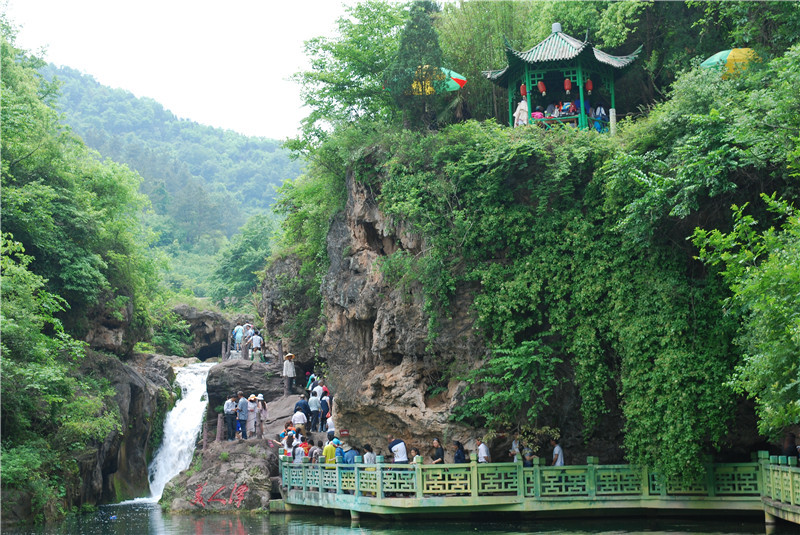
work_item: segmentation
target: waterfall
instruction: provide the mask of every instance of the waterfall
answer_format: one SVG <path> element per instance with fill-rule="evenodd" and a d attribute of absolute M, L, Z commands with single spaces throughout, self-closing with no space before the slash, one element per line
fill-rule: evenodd
<path fill-rule="evenodd" d="M 171 479 L 190 466 L 198 435 L 201 431 L 204 413 L 208 403 L 206 388 L 206 381 L 209 369 L 215 364 L 211 363 L 198 363 L 177 369 L 175 382 L 182 388 L 182 397 L 168 414 L 164 423 L 163 440 L 149 467 L 149 475 L 151 499 L 159 500 L 165 486 Z"/>

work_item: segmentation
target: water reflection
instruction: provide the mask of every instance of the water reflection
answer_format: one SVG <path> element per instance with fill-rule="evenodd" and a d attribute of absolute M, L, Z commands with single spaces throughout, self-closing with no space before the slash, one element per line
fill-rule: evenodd
<path fill-rule="evenodd" d="M 763 521 L 753 517 L 749 521 L 691 520 L 657 519 L 652 518 L 600 519 L 522 520 L 515 516 L 497 517 L 489 513 L 471 517 L 463 515 L 457 519 L 418 520 L 365 517 L 354 523 L 347 514 L 341 517 L 304 515 L 164 515 L 156 503 L 143 502 L 102 506 L 96 513 L 72 518 L 60 525 L 14 530 L 3 529 L 3 535 L 263 535 L 442 535 L 478 533 L 488 533 L 500 535 L 524 534 L 547 535 L 625 535 L 629 534 L 668 535 L 702 534 L 711 535 L 764 535 L 766 531 Z M 775 533 L 797 533 L 797 527 L 786 524 L 778 527 Z"/>

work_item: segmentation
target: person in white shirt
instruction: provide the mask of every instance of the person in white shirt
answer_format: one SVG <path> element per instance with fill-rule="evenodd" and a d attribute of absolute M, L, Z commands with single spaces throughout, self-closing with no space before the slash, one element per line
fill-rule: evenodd
<path fill-rule="evenodd" d="M 554 448 L 553 455 L 552 466 L 564 466 L 564 455 L 563 450 L 559 443 L 554 439 L 551 438 L 550 443 Z"/>
<path fill-rule="evenodd" d="M 295 427 L 301 434 L 305 433 L 305 424 L 307 423 L 307 419 L 305 415 L 301 409 L 298 409 L 292 417 L 292 423 Z"/>
<path fill-rule="evenodd" d="M 319 424 L 321 416 L 320 414 L 321 406 L 321 400 L 317 396 L 316 392 L 311 392 L 308 402 L 311 413 L 310 430 L 313 432 L 317 432 L 319 429 Z"/>
<path fill-rule="evenodd" d="M 400 439 L 396 439 L 391 434 L 386 437 L 389 442 L 389 450 L 393 453 L 394 457 L 393 463 L 397 464 L 408 464 L 408 459 L 406 447 L 405 442 Z"/>
<path fill-rule="evenodd" d="M 478 445 L 477 462 L 480 463 L 490 463 L 491 461 L 490 453 L 487 445 L 483 442 L 481 438 L 476 438 L 476 444 Z"/>

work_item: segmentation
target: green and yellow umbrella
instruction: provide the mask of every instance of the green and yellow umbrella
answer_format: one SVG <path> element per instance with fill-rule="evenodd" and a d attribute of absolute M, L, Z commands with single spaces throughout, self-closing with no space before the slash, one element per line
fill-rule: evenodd
<path fill-rule="evenodd" d="M 750 48 L 733 48 L 735 49 L 725 50 L 717 53 L 702 62 L 700 66 L 704 68 L 711 68 L 723 71 L 723 78 L 742 70 L 746 68 L 748 63 L 758 59 L 758 55 Z"/>
<path fill-rule="evenodd" d="M 418 68 L 415 78 L 412 84 L 411 93 L 415 95 L 432 94 L 438 89 L 440 91 L 456 91 L 463 87 L 467 81 L 465 77 L 449 69 L 442 67 L 438 69 L 432 69 L 427 65 Z"/>

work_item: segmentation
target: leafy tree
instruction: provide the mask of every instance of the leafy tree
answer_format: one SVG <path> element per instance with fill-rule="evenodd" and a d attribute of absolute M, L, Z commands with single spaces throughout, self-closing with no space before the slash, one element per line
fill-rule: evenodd
<path fill-rule="evenodd" d="M 754 398 L 759 418 L 759 430 L 766 435 L 778 440 L 786 427 L 800 423 L 800 332 L 800 266 L 797 261 L 800 256 L 800 220 L 796 209 L 772 196 L 761 195 L 771 210 L 785 219 L 780 231 L 771 227 L 761 232 L 757 231 L 758 223 L 751 215 L 745 215 L 746 204 L 740 207 L 734 206 L 734 225 L 731 232 L 696 230 L 693 239 L 700 249 L 700 257 L 710 264 L 722 267 L 721 275 L 734 294 L 725 301 L 726 310 L 742 318 L 743 325 L 736 342 L 745 352 L 743 363 L 737 367 L 730 383 L 740 392 Z"/>
<path fill-rule="evenodd" d="M 436 4 L 427 0 L 417 0 L 411 6 L 408 20 L 400 37 L 400 42 L 396 57 L 387 72 L 387 86 L 391 91 L 394 101 L 403 113 L 403 122 L 406 127 L 434 127 L 443 98 L 444 76 L 441 71 L 442 57 L 437 33 L 433 25 L 432 17 L 439 11 Z"/>
<path fill-rule="evenodd" d="M 273 221 L 269 216 L 252 216 L 241 229 L 239 234 L 235 235 L 227 246 L 222 248 L 216 257 L 215 268 L 212 275 L 212 285 L 211 295 L 219 304 L 234 305 L 240 304 L 253 293 L 257 290 L 259 279 L 257 274 L 263 270 L 271 251 L 270 242 L 275 230 Z"/>
<path fill-rule="evenodd" d="M 23 244 L 31 258 L 30 270 L 46 279 L 47 291 L 60 296 L 70 303 L 71 313 L 64 316 L 69 331 L 79 333 L 87 316 L 108 307 L 113 314 L 128 314 L 141 336 L 148 321 L 145 299 L 156 290 L 158 278 L 146 247 L 153 237 L 140 224 L 139 218 L 147 199 L 136 192 L 141 178 L 126 167 L 110 162 L 102 162 L 59 122 L 58 113 L 49 105 L 54 99 L 53 86 L 43 80 L 36 70 L 42 63 L 13 46 L 4 34 L 2 45 L 2 156 L 3 228 Z"/>
<path fill-rule="evenodd" d="M 301 137 L 289 143 L 289 147 L 298 151 L 307 151 L 318 146 L 331 130 L 358 121 L 381 123 L 391 121 L 395 113 L 391 95 L 384 86 L 387 70 L 396 53 L 399 33 L 406 18 L 407 4 L 369 0 L 345 7 L 346 15 L 337 20 L 338 35 L 332 38 L 324 37 L 313 38 L 305 43 L 305 51 L 311 63 L 311 70 L 295 74 L 293 78 L 299 85 L 305 105 L 311 109 L 311 113 L 303 120 Z"/>

